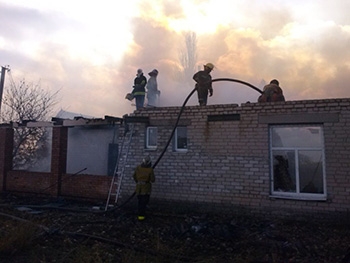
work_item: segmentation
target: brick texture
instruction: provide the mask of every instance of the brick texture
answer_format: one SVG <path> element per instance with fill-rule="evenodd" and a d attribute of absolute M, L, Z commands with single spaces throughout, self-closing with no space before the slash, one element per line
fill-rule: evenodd
<path fill-rule="evenodd" d="M 349 197 L 350 187 L 350 128 L 350 99 L 329 99 L 323 100 L 296 101 L 260 104 L 256 103 L 243 104 L 239 107 L 235 105 L 211 105 L 204 107 L 194 106 L 186 107 L 180 119 L 187 120 L 188 138 L 188 152 L 173 152 L 172 142 L 155 168 L 156 178 L 152 195 L 154 199 L 173 201 L 180 201 L 206 203 L 216 207 L 245 207 L 261 211 L 284 210 L 319 212 L 348 212 L 350 207 Z M 277 199 L 270 196 L 269 142 L 269 124 L 268 119 L 276 120 L 276 116 L 280 123 L 296 124 L 313 122 L 317 115 L 315 122 L 323 124 L 325 141 L 327 201 L 312 201 Z M 134 116 L 150 117 L 150 125 L 157 124 L 158 130 L 158 149 L 151 151 L 144 148 L 145 129 L 147 125 L 143 123 L 136 126 L 137 132 L 133 139 L 131 149 L 132 153 L 126 168 L 126 175 L 131 175 L 135 166 L 141 161 L 144 155 L 150 154 L 154 162 L 163 150 L 173 128 L 169 121 L 175 120 L 180 111 L 179 107 L 148 109 L 134 112 Z M 240 114 L 240 120 L 207 122 L 207 116 L 219 114 Z M 122 187 L 122 192 L 125 196 L 132 191 L 134 186 L 131 176 L 127 176 Z M 259 123 L 259 118 L 265 120 Z"/>
<path fill-rule="evenodd" d="M 125 173 L 121 190 L 121 200 L 128 198 L 133 192 L 135 187 L 132 177 L 133 170 L 142 160 L 145 155 L 151 155 L 153 163 L 159 161 L 155 169 L 156 181 L 153 187 L 152 199 L 164 202 L 202 204 L 220 209 L 233 209 L 241 207 L 257 211 L 288 211 L 317 213 L 350 212 L 350 99 L 328 99 L 322 100 L 291 101 L 261 104 L 257 103 L 236 104 L 199 106 L 189 106 L 185 108 L 180 119 L 180 124 L 187 126 L 188 136 L 188 150 L 184 152 L 174 152 L 172 143 L 165 149 L 181 108 L 177 107 L 149 108 L 133 112 L 129 117 L 149 117 L 149 123 L 134 123 L 135 128 L 125 168 Z M 293 124 L 314 122 L 323 125 L 325 150 L 325 160 L 327 195 L 327 201 L 314 201 L 279 199 L 270 196 L 269 125 L 275 122 Z M 79 174 L 75 176 L 67 175 L 65 169 L 67 145 L 67 127 L 57 127 L 53 134 L 51 174 L 33 173 L 29 176 L 26 172 L 9 171 L 10 163 L 8 156 L 9 146 L 6 142 L 11 134 L 0 128 L 0 178 L 10 191 L 39 192 L 57 182 L 61 182 L 47 194 L 86 198 L 105 199 L 108 193 L 110 177 Z M 145 149 L 145 134 L 147 125 L 158 126 L 157 149 Z M 218 120 L 218 115 L 240 116 L 236 119 Z M 208 121 L 208 116 L 215 116 L 215 121 Z M 123 128 L 119 132 L 119 140 L 122 140 Z M 164 156 L 159 159 L 164 149 Z"/>

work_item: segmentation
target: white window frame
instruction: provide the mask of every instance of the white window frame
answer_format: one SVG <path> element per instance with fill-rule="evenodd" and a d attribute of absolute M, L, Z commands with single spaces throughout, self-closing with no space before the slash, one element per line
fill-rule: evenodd
<path fill-rule="evenodd" d="M 177 152 L 187 152 L 188 150 L 188 144 L 187 127 L 185 126 L 180 126 L 176 128 L 174 136 L 174 150 Z M 179 129 L 185 129 L 186 135 L 186 147 L 184 148 L 180 148 L 178 144 L 179 144 L 178 137 L 179 137 L 178 134 Z"/>
<path fill-rule="evenodd" d="M 149 149 L 155 149 L 157 148 L 158 136 L 158 127 L 150 126 L 146 128 L 146 148 Z M 155 143 L 152 144 L 152 141 L 151 136 L 155 136 Z"/>
<path fill-rule="evenodd" d="M 271 191 L 271 196 L 275 198 L 281 198 L 303 200 L 327 200 L 326 184 L 325 161 L 324 137 L 323 130 L 323 125 L 318 125 L 312 124 L 310 125 L 271 125 L 269 130 L 270 136 L 269 144 L 270 148 L 270 179 L 271 183 L 270 187 Z M 300 189 L 300 176 L 299 172 L 300 168 L 300 163 L 299 156 L 302 151 L 308 151 L 310 152 L 315 151 L 320 152 L 321 156 L 319 161 L 322 163 L 322 175 L 323 193 L 303 193 Z M 273 132 L 272 132 L 274 128 L 315 128 L 319 129 L 320 133 L 321 145 L 318 147 L 302 147 L 298 146 L 294 147 L 273 147 Z M 293 168 L 295 172 L 295 191 L 278 191 L 274 189 L 275 185 L 274 178 L 274 154 L 276 151 L 287 152 L 294 154 L 294 160 L 295 164 Z"/>

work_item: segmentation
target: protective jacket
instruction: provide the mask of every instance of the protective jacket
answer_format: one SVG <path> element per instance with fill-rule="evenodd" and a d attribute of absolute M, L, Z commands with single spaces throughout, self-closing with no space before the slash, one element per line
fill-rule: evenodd
<path fill-rule="evenodd" d="M 285 97 L 284 97 L 282 89 L 277 85 L 272 83 L 270 83 L 263 88 L 263 94 L 258 98 L 258 102 L 270 102 L 285 101 Z"/>
<path fill-rule="evenodd" d="M 143 73 L 140 76 L 135 78 L 134 81 L 134 88 L 132 92 L 133 95 L 145 95 L 145 87 L 147 83 L 147 80 Z"/>
<path fill-rule="evenodd" d="M 149 80 L 148 81 L 146 88 L 147 88 L 147 93 L 148 105 L 152 106 L 156 106 L 157 102 L 156 104 L 157 95 L 159 95 L 160 91 L 159 93 L 157 82 L 156 76 L 151 76 Z"/>
<path fill-rule="evenodd" d="M 155 182 L 155 178 L 154 171 L 150 164 L 148 165 L 140 164 L 142 165 L 137 166 L 134 172 L 133 177 L 136 183 L 136 188 L 135 192 L 139 195 L 150 194 L 152 190 L 152 183 Z"/>

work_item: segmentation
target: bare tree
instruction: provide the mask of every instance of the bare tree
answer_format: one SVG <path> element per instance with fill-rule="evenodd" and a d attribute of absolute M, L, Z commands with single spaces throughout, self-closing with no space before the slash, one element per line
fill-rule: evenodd
<path fill-rule="evenodd" d="M 57 101 L 56 99 L 58 92 L 52 93 L 41 88 L 40 80 L 37 84 L 27 83 L 23 79 L 16 84 L 13 80 L 9 87 L 5 89 L 5 93 L 3 101 L 3 106 L 0 118 L 2 122 L 17 122 L 23 124 L 29 121 L 47 121 Z M 47 146 L 48 133 L 47 129 L 39 127 L 32 128 L 24 127 L 20 127 L 15 130 L 14 138 L 13 161 L 14 168 L 22 167 L 29 168 L 35 163 L 35 161 L 48 154 L 48 144 Z"/>
<path fill-rule="evenodd" d="M 183 81 L 188 84 L 193 83 L 192 78 L 194 74 L 197 70 L 196 71 L 197 53 L 197 38 L 196 33 L 192 32 L 187 32 L 185 35 L 185 44 L 184 48 L 180 51 L 179 59 L 183 69 L 182 74 Z"/>
<path fill-rule="evenodd" d="M 187 32 L 185 36 L 185 49 L 181 54 L 181 64 L 183 65 L 185 77 L 191 79 L 192 81 L 192 77 L 196 70 L 197 52 L 196 54 L 197 46 L 197 41 L 196 34 L 193 32 Z"/>
<path fill-rule="evenodd" d="M 46 121 L 49 115 L 52 111 L 54 106 L 57 102 L 56 98 L 58 93 L 58 91 L 52 94 L 48 91 L 41 88 L 40 80 L 37 84 L 27 83 L 24 79 L 17 84 L 12 81 L 10 85 L 5 92 L 3 103 L 5 107 L 3 112 L 1 116 L 2 121 L 7 122 L 5 121 L 21 122 L 29 120 L 40 121 Z"/>

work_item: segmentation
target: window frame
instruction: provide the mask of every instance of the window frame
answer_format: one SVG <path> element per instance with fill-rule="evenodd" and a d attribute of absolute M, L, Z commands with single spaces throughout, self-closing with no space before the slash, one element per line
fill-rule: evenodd
<path fill-rule="evenodd" d="M 188 137 L 187 133 L 188 131 L 186 126 L 177 126 L 175 130 L 173 143 L 174 143 L 173 147 L 174 151 L 179 152 L 187 152 L 188 150 Z M 178 141 L 178 129 L 182 129 L 181 128 L 185 129 L 186 133 L 186 148 L 179 148 Z"/>
<path fill-rule="evenodd" d="M 157 149 L 158 139 L 158 127 L 154 126 L 148 126 L 146 129 L 146 138 L 145 143 L 146 145 L 145 144 L 146 149 Z M 157 131 L 156 132 L 155 137 L 155 146 L 154 144 L 150 144 L 150 139 L 151 133 L 149 133 L 153 130 Z"/>
<path fill-rule="evenodd" d="M 283 125 L 269 125 L 269 148 L 270 170 L 270 191 L 271 197 L 276 198 L 280 198 L 302 200 L 309 200 L 322 201 L 327 200 L 326 172 L 325 152 L 324 133 L 322 124 L 288 124 Z M 307 147 L 296 146 L 292 147 L 291 146 L 285 147 L 273 147 L 273 129 L 276 128 L 297 128 L 314 127 L 320 130 L 320 147 L 315 147 L 311 146 Z M 316 151 L 320 153 L 321 155 L 319 162 L 322 164 L 322 187 L 323 185 L 322 193 L 303 193 L 300 188 L 300 182 L 301 178 L 300 171 L 302 165 L 300 163 L 300 152 L 309 150 L 309 152 Z M 275 183 L 274 178 L 274 153 L 277 151 L 288 151 L 293 153 L 295 162 L 294 166 L 295 180 L 295 192 L 282 191 L 278 191 L 274 190 Z"/>

